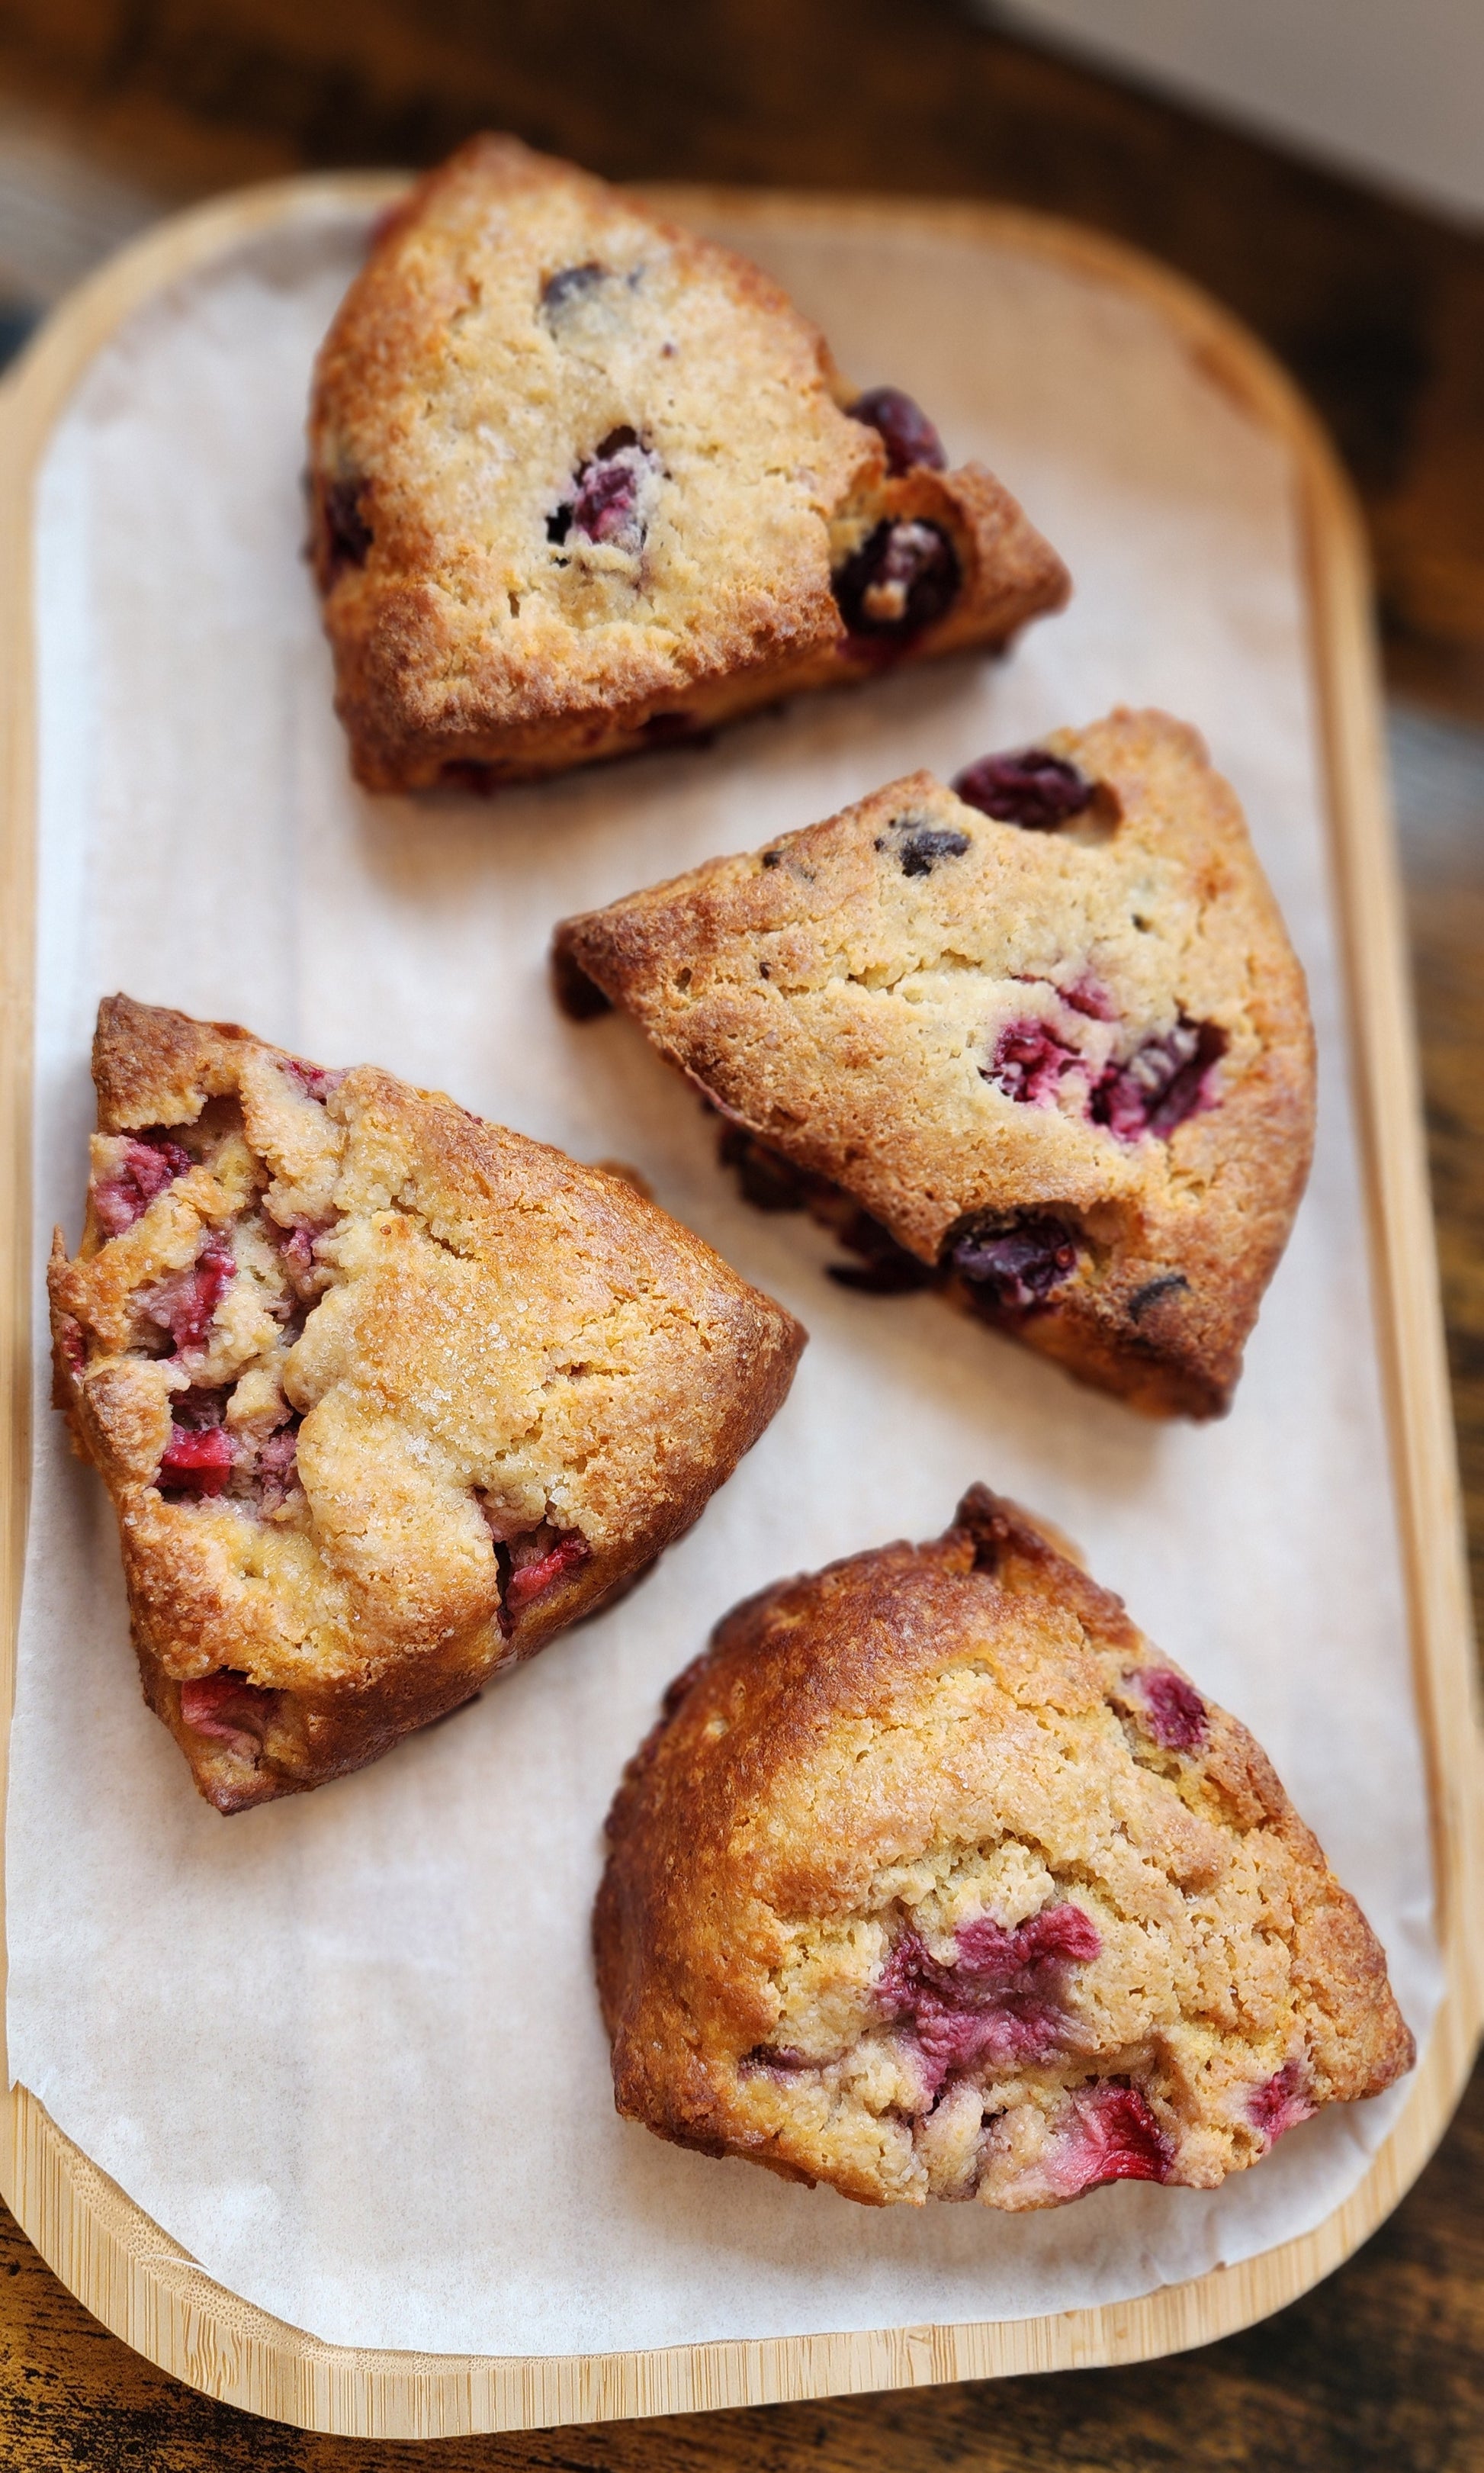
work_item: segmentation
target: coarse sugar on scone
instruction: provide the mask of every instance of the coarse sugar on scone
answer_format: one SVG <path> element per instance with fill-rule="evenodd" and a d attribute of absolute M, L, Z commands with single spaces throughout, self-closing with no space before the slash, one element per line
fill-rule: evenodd
<path fill-rule="evenodd" d="M 84 1242 L 72 1261 L 58 1232 L 49 1274 L 58 1405 L 113 1498 L 145 1697 L 180 1741 L 201 1791 L 224 1813 L 312 1787 L 372 1761 L 405 1734 L 452 1709 L 621 1589 L 693 1522 L 782 1403 L 805 1334 L 792 1318 L 627 1183 L 367 1066 L 328 1072 L 241 1030 L 116 996 L 101 1005 L 93 1059 L 98 1104 Z"/>
<path fill-rule="evenodd" d="M 1065 600 L 1066 571 L 999 482 L 979 464 L 949 471 L 936 430 L 906 396 L 883 386 L 851 399 L 818 331 L 758 269 L 589 176 L 504 137 L 472 138 L 387 218 L 332 324 L 318 362 L 310 418 L 311 546 L 356 778 L 381 791 L 445 783 L 487 788 L 685 737 L 799 690 L 868 678 L 888 663 L 969 647 L 1001 648 L 1025 622 Z"/>
<path fill-rule="evenodd" d="M 724 1116 L 723 1155 L 762 1208 L 807 1208 L 864 1259 L 839 1278 L 877 1291 L 938 1284 L 955 1302 L 1148 1412 L 1211 1416 L 1228 1405 L 1261 1298 L 1286 1242 L 1310 1164 L 1314 1119 L 1314 1046 L 1303 973 L 1237 804 L 1193 730 L 1157 711 L 1122 712 L 969 767 L 951 790 L 923 771 L 894 782 L 833 818 L 562 923 L 554 945 L 559 995 L 579 1015 L 619 1004 Z"/>
<path fill-rule="evenodd" d="M 1250 1734 L 1140 1636 L 1123 1608 L 1016 1505 L 976 1485 L 938 1541 L 884 1547 L 763 1591 L 723 1620 L 706 1653 L 680 1677 L 614 1800 L 595 1924 L 596 1961 L 619 2112 L 710 2156 L 734 2155 L 872 2204 L 963 2198 L 1012 2211 L 1053 2206 L 1120 2178 L 1208 2189 L 1264 2157 L 1279 2137 L 1327 2103 L 1374 2096 L 1411 2067 L 1415 2050 L 1387 1981 L 1383 1952 Z"/>

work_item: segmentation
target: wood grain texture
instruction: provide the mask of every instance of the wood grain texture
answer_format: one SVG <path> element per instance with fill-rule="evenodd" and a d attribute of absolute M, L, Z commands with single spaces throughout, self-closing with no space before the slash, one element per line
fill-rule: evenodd
<path fill-rule="evenodd" d="M 1277 352 L 1321 408 L 1365 506 L 1393 657 L 1419 690 L 1484 706 L 1484 239 L 971 20 L 966 0 L 633 0 L 618 8 L 588 0 L 321 0 L 310 10 L 287 0 L 0 0 L 0 83 L 44 101 L 101 156 L 171 202 L 299 168 L 431 162 L 477 126 L 504 126 L 614 178 L 723 180 L 788 186 L 998 199 L 1074 217 L 1151 251 L 1223 299 Z"/>
<path fill-rule="evenodd" d="M 1436 1725 L 1441 1850 L 1455 1897 L 1450 1917 L 1459 1980 L 1451 2028 L 1434 2047 L 1426 2099 L 1362 2205 L 1348 2210 L 1348 2223 L 1288 2264 L 1288 2284 L 1269 2262 L 1118 2313 L 1104 2313 L 1096 2329 L 1053 2321 L 1037 2335 L 945 2330 L 917 2332 L 804 2365 L 802 2375 L 856 2384 L 945 2377 L 1063 2360 L 1097 2360 L 1203 2335 L 1270 2304 L 1336 2259 L 1411 2174 L 1447 2105 L 1474 2013 L 1474 1989 L 1462 1960 L 1465 1899 L 1472 1876 L 1463 1851 L 1473 1814 L 1471 1772 L 1448 1757 L 1471 1720 L 1459 1706 L 1459 1672 L 1444 1642 L 1458 1645 L 1447 1536 L 1449 1469 L 1427 1267 L 1429 1237 L 1410 1140 L 1410 1042 L 1398 972 L 1398 942 L 1373 741 L 1373 697 L 1356 540 L 1324 450 L 1276 376 L 1228 329 L 1156 277 L 1146 277 L 1176 316 L 1202 321 L 1202 343 L 1246 397 L 1290 422 L 1312 518 L 1313 590 L 1326 617 L 1331 761 L 1346 842 L 1346 925 L 1368 953 L 1368 1000 L 1355 1011 L 1362 1096 L 1389 1130 L 1376 1158 L 1373 1199 L 1393 1304 L 1395 1398 L 1407 1405 L 1407 1449 L 1400 1473 L 1416 1515 L 1411 1586 L 1425 1652 L 1419 1675 Z M 237 2380 L 243 2364 L 203 2319 L 198 2276 L 155 2275 L 167 2300 L 149 2300 L 150 2276 L 124 2255 L 142 2240 L 119 2229 L 119 2213 L 73 2161 L 36 2106 L 14 2111 L 14 2164 L 23 2216 L 77 2282 L 143 2345 L 152 2341 L 202 2376 L 276 2412 L 304 2412 L 304 2399 L 256 2374 Z M 789 2385 L 789 2368 L 776 2360 L 753 2364 L 738 2388 L 721 2361 L 706 2366 L 713 2395 L 754 2394 Z M 139 259 L 79 305 L 74 335 L 96 339 L 108 324 L 108 304 L 138 278 Z M 571 2378 L 561 2393 L 591 2412 L 605 2392 Z M 148 247 L 155 280 L 171 258 L 172 238 L 162 234 Z M 1046 234 L 1042 244 L 1098 260 L 1096 246 Z M 605 2394 L 632 2410 L 638 2390 L 611 2378 Z M 60 387 L 67 354 L 52 335 L 51 381 Z M 604 2457 L 565 2461 L 620 2461 L 615 2434 L 604 2434 Z M 650 2396 L 685 2388 L 656 2371 Z M 489 2456 L 476 2461 L 562 2461 L 552 2456 Z M 41 360 L 32 367 L 32 411 L 48 389 L 35 386 Z M 254 201 L 244 213 L 268 213 L 264 201 Z M 224 231 L 231 210 L 222 210 L 214 226 Z M 26 445 L 12 424 L 12 448 Z M 26 737 L 12 729 L 12 751 Z"/>

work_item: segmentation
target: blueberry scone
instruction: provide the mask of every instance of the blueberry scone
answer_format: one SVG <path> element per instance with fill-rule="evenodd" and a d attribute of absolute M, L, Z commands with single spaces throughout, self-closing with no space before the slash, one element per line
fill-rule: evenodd
<path fill-rule="evenodd" d="M 1049 2207 L 1120 2178 L 1211 2189 L 1327 2102 L 1374 2096 L 1410 2068 L 1414 2054 L 1376 1941 L 1251 1736 L 1144 1640 L 1122 1608 L 1016 1506 L 976 1485 L 940 1540 L 875 1549 L 766 1591 L 734 1610 L 668 1695 L 662 1719 L 629 1768 L 612 1810 L 594 1938 L 619 2111 L 682 2146 L 752 2160 L 870 2204 L 970 2198 L 1007 2211 Z"/>
<path fill-rule="evenodd" d="M 805 688 L 864 678 L 887 662 L 972 646 L 993 648 L 1067 595 L 1066 571 L 993 474 L 974 463 L 949 472 L 937 432 L 906 396 L 887 387 L 851 399 L 818 331 L 748 262 L 660 219 L 635 200 L 509 138 L 477 137 L 420 183 L 385 224 L 334 322 L 319 359 L 310 417 L 311 545 L 356 778 L 374 790 L 448 783 L 488 788 L 681 737 Z"/>
<path fill-rule="evenodd" d="M 780 1405 L 805 1335 L 791 1317 L 625 1183 L 367 1066 L 329 1073 L 250 1035 L 115 996 L 101 1006 L 93 1061 L 99 1111 L 82 1250 L 70 1261 L 59 1232 L 49 1271 L 58 1402 L 114 1501 L 145 1697 L 180 1741 L 202 1793 L 226 1813 L 317 1785 L 375 1759 L 403 1735 L 454 1708 L 623 1586 L 693 1521 Z"/>
<path fill-rule="evenodd" d="M 578 1016 L 620 1004 L 724 1116 L 723 1156 L 741 1167 L 748 1196 L 768 1208 L 807 1207 L 863 1259 L 850 1283 L 882 1290 L 936 1283 L 965 1307 L 1144 1410 L 1209 1417 L 1227 1406 L 1262 1294 L 1283 1250 L 1307 1173 L 1313 1140 L 1314 1053 L 1303 974 L 1232 793 L 1191 730 L 1161 713 L 1118 711 L 1097 725 L 972 765 L 950 790 L 923 772 L 895 782 L 830 820 L 562 924 L 555 946 L 559 994 Z"/>

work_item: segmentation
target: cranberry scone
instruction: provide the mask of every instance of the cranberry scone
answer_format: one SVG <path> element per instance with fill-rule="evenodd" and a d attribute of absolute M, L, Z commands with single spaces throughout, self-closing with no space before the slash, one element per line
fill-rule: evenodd
<path fill-rule="evenodd" d="M 886 663 L 970 647 L 1001 648 L 1025 622 L 1065 600 L 1067 573 L 993 475 L 975 463 L 949 472 L 937 432 L 906 396 L 887 387 L 851 398 L 819 333 L 756 268 L 568 165 L 488 134 L 467 143 L 387 220 L 331 327 L 318 363 L 308 427 L 313 555 L 355 777 L 377 791 L 447 783 L 488 788 L 682 737 L 800 690 L 866 678 Z"/>
<path fill-rule="evenodd" d="M 628 1770 L 609 1820 L 610 1854 L 595 1914 L 595 1954 L 619 2111 L 682 2146 L 753 2161 L 871 2204 L 967 2198 L 1008 2211 L 1050 2207 L 1120 2178 L 1209 2189 L 1265 2155 L 1279 2136 L 1327 2102 L 1374 2096 L 1412 2066 L 1414 2047 L 1389 1986 L 1382 1950 L 1251 1736 L 1142 1638 L 1122 1607 L 1018 1507 L 976 1485 L 938 1541 L 888 1546 L 767 1590 L 734 1610 L 668 1695 L 661 1720 Z"/>
<path fill-rule="evenodd" d="M 50 1272 L 57 1393 L 81 1455 L 95 1464 L 114 1501 L 145 1698 L 177 1737 L 201 1792 L 224 1813 L 315 1786 L 373 1760 L 405 1734 L 454 1708 L 621 1588 L 692 1523 L 782 1403 L 805 1334 L 791 1317 L 627 1184 L 368 1066 L 328 1073 L 229 1024 L 204 1023 L 118 996 L 101 1006 L 92 1062 L 99 1101 L 84 1237 L 74 1261 L 57 1234 Z"/>
<path fill-rule="evenodd" d="M 1209 1417 L 1227 1406 L 1262 1294 L 1283 1250 L 1307 1173 L 1313 1141 L 1314 1051 L 1303 974 L 1233 797 L 1193 731 L 1159 712 L 1125 712 L 970 767 L 952 789 L 919 772 L 821 824 L 562 924 L 554 947 L 559 996 L 576 1016 L 620 1004 L 726 1118 L 722 1156 L 741 1167 L 748 1197 L 768 1208 L 808 1207 L 865 1260 L 850 1283 L 881 1290 L 936 1283 L 965 1307 L 1145 1411 Z"/>

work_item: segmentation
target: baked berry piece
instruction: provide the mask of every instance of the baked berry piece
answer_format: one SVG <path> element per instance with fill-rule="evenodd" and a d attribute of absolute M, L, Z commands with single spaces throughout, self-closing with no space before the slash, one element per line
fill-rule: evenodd
<path fill-rule="evenodd" d="M 692 1522 L 780 1405 L 805 1335 L 789 1316 L 626 1184 L 369 1067 L 327 1073 L 248 1034 L 114 996 L 101 1006 L 93 1060 L 99 1105 L 84 1240 L 72 1261 L 58 1235 L 50 1272 L 58 1402 L 114 1501 L 145 1697 L 180 1741 L 201 1791 L 224 1813 L 315 1786 L 376 1758 L 403 1735 L 454 1708 L 624 1585 Z"/>
<path fill-rule="evenodd" d="M 1377 2094 L 1415 2057 L 1375 1937 L 1250 1735 L 1146 1643 L 1122 1608 L 1015 1505 L 974 1486 L 940 1540 L 870 1551 L 768 1590 L 733 1610 L 672 1693 L 613 1803 L 594 1933 L 618 2110 L 683 2147 L 744 2157 L 870 2204 L 969 2198 L 1010 2211 L 1055 2205 L 1120 2178 L 1209 2189 L 1265 2155 L 1279 2135 L 1327 2103 Z"/>
<path fill-rule="evenodd" d="M 1227 1406 L 1261 1296 L 1286 1241 L 1313 1146 L 1314 1061 L 1304 979 L 1233 797 L 1192 731 L 1160 713 L 1119 711 L 1093 727 L 971 766 L 952 792 L 924 772 L 903 779 L 825 823 L 563 924 L 557 935 L 559 984 L 575 1008 L 618 1002 L 727 1118 L 724 1147 L 754 1200 L 810 1209 L 864 1258 L 850 1284 L 884 1290 L 935 1282 L 962 1305 L 1146 1411 L 1209 1416 Z"/>
<path fill-rule="evenodd" d="M 978 464 L 950 471 L 935 427 L 910 397 L 888 386 L 852 399 L 821 336 L 770 279 L 741 258 L 659 219 L 635 200 L 511 139 L 482 136 L 419 183 L 383 228 L 335 319 L 319 360 L 309 427 L 313 552 L 355 776 L 371 789 L 497 785 L 684 736 L 802 689 L 863 679 L 888 663 L 972 646 L 999 650 L 1026 621 L 1065 601 L 1067 574 L 1000 484 Z"/>

